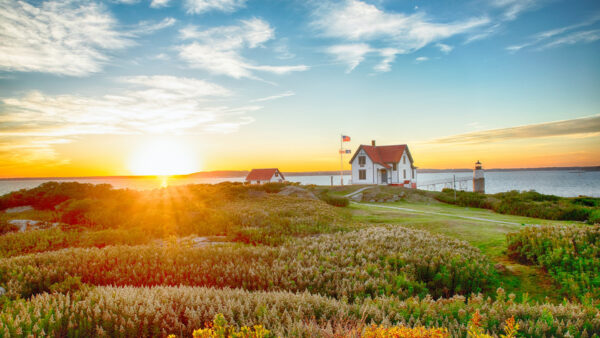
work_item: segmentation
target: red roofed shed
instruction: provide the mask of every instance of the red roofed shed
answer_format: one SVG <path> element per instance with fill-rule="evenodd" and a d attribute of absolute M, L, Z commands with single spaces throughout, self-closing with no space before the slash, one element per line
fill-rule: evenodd
<path fill-rule="evenodd" d="M 268 168 L 266 169 L 252 169 L 246 178 L 246 182 L 253 184 L 259 184 L 271 182 L 283 182 L 285 179 L 283 174 L 276 168 Z"/>

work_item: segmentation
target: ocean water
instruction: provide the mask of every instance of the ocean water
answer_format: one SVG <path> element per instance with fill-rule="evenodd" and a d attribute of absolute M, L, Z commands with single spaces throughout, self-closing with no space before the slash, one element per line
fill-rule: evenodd
<path fill-rule="evenodd" d="M 534 190 L 541 193 L 569 197 L 574 197 L 582 195 L 600 197 L 600 171 L 577 172 L 563 170 L 559 171 L 521 171 L 485 172 L 486 193 L 494 193 L 515 190 L 523 191 Z M 83 179 L 48 179 L 16 180 L 0 180 L 0 195 L 25 188 L 33 188 L 45 182 L 52 181 L 75 181 L 83 183 L 101 184 L 106 183 L 116 188 L 126 188 L 142 190 L 161 188 L 167 186 L 207 183 L 213 184 L 226 181 L 243 182 L 244 178 L 239 177 L 235 178 L 187 178 L 183 179 L 165 178 L 105 178 Z M 451 181 L 454 175 L 457 179 L 466 178 L 472 178 L 472 173 L 418 173 L 417 178 L 419 188 L 433 190 L 434 186 L 423 185 L 431 182 L 440 182 L 446 180 Z M 285 178 L 289 181 L 304 184 L 331 185 L 331 176 L 327 175 L 320 176 L 289 176 Z M 472 192 L 472 181 L 462 183 L 462 187 Z M 340 177 L 337 175 L 332 177 L 335 185 L 340 185 Z M 352 178 L 348 175 L 344 175 L 344 184 L 350 183 Z M 441 190 L 445 185 L 437 184 L 434 190 Z M 458 189 L 461 184 L 457 184 Z"/>

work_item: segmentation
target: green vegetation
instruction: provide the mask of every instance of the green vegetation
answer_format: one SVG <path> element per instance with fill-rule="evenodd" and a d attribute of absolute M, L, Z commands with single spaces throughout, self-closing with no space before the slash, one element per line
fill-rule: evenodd
<path fill-rule="evenodd" d="M 339 207 L 347 207 L 349 204 L 349 199 L 344 197 L 334 196 L 326 194 L 322 194 L 320 198 L 328 204 L 331 205 Z"/>
<path fill-rule="evenodd" d="M 304 337 L 333 336 L 342 337 L 361 325 L 380 324 L 387 327 L 394 324 L 410 326 L 445 327 L 453 337 L 465 337 L 471 319 L 477 312 L 483 318 L 480 323 L 483 330 L 496 335 L 504 332 L 504 321 L 513 316 L 518 324 L 520 335 L 526 337 L 559 336 L 587 337 L 599 332 L 598 310 L 581 304 L 567 303 L 558 305 L 516 302 L 499 290 L 496 300 L 487 299 L 479 295 L 473 295 L 468 298 L 461 296 L 436 300 L 429 297 L 400 300 L 394 297 L 382 297 L 351 303 L 309 293 L 269 292 L 253 292 L 237 289 L 222 289 L 187 287 L 159 287 L 147 288 L 125 287 L 99 287 L 70 294 L 55 293 L 38 295 L 26 301 L 20 300 L 8 303 L 0 314 L 0 335 L 11 336 L 37 335 L 85 337 L 124 336 L 128 337 L 163 336 L 174 333 L 179 337 L 191 336 L 194 330 L 211 321 L 218 313 L 222 313 L 225 320 L 238 327 L 260 324 L 278 336 L 295 336 Z"/>
<path fill-rule="evenodd" d="M 47 292 L 53 284 L 62 283 L 66 277 L 80 277 L 82 282 L 91 285 L 132 285 L 136 286 L 181 285 L 224 287 L 241 287 L 248 290 L 269 290 L 308 291 L 337 298 L 355 299 L 387 295 L 396 295 L 404 298 L 414 295 L 446 296 L 493 290 L 495 283 L 495 272 L 487 259 L 476 249 L 463 242 L 415 230 L 395 228 L 370 228 L 358 231 L 328 235 L 293 242 L 280 247 L 216 246 L 201 249 L 178 246 L 117 246 L 100 249 L 69 249 L 7 259 L 0 262 L 0 285 L 6 285 L 11 298 L 26 297 L 42 292 Z"/>
<path fill-rule="evenodd" d="M 532 264 L 539 264 L 548 270 L 553 278 L 561 285 L 563 295 L 578 297 L 592 297 L 596 299 L 600 298 L 600 226 L 571 227 L 557 226 L 544 226 L 542 227 L 527 227 L 518 232 L 508 234 L 508 253 L 510 257 Z"/>
<path fill-rule="evenodd" d="M 56 228 L 28 231 L 21 233 L 10 233 L 0 236 L 0 257 L 9 257 L 23 255 L 31 253 L 50 251 L 73 247 L 96 247 L 100 248 L 109 245 L 136 245 L 148 243 L 151 239 L 138 229 L 110 229 L 94 231 L 75 229 L 71 227 L 58 227 Z"/>
<path fill-rule="evenodd" d="M 179 236 L 195 235 L 200 236 L 222 235 L 229 236 L 231 240 L 249 243 L 279 244 L 292 237 L 313 235 L 319 233 L 343 230 L 348 228 L 346 217 L 320 201 L 288 196 L 276 195 L 287 185 L 280 183 L 273 183 L 257 186 L 248 186 L 232 183 L 225 183 L 217 185 L 193 185 L 149 191 L 116 190 L 104 185 L 96 186 L 89 184 L 48 182 L 30 190 L 23 190 L 0 197 L 0 205 L 11 206 L 33 205 L 43 210 L 26 212 L 25 218 L 37 220 L 36 211 L 46 221 L 70 224 L 96 231 L 107 229 L 127 229 L 133 233 L 143 232 L 147 238 L 164 238 L 172 235 Z M 108 239 L 105 245 L 127 243 Z M 35 202 L 35 195 L 44 202 Z M 102 246 L 98 243 L 90 246 Z"/>
<path fill-rule="evenodd" d="M 575 198 L 565 198 L 552 195 L 546 195 L 533 191 L 521 192 L 513 191 L 488 195 L 470 192 L 460 191 L 456 191 L 456 200 L 454 197 L 454 190 L 450 189 L 445 189 L 434 197 L 441 202 L 470 207 L 491 209 L 498 213 L 516 215 L 554 220 L 588 221 L 590 223 L 598 222 L 600 209 L 600 198 L 583 197 Z"/>
<path fill-rule="evenodd" d="M 356 336 L 371 324 L 379 333 L 403 331 L 398 327 L 444 329 L 452 336 L 464 337 L 475 317 L 482 332 L 501 335 L 507 320 L 514 317 L 521 337 L 600 335 L 598 227 L 511 215 L 529 202 L 540 214 L 555 205 L 562 218 L 569 210 L 590 210 L 589 221 L 598 209 L 598 198 L 566 199 L 534 193 L 508 193 L 503 195 L 457 194 L 430 192 L 394 187 L 373 187 L 362 192 L 362 199 L 387 202 L 352 204 L 344 196 L 362 187 L 301 187 L 278 183 L 253 186 L 232 183 L 180 186 L 145 192 L 82 184 L 53 182 L 0 197 L 1 208 L 32 205 L 37 209 L 0 214 L 0 226 L 11 219 L 29 219 L 60 223 L 56 227 L 0 234 L 0 336 L 42 335 L 63 336 L 189 336 L 220 313 L 219 322 L 230 323 L 229 330 L 236 333 L 244 326 L 261 325 L 277 336 Z M 216 236 L 231 243 L 198 243 L 196 236 Z M 507 214 L 494 213 L 504 200 Z M 456 205 L 439 202 L 450 196 Z M 554 227 L 523 227 L 527 224 L 550 225 Z M 569 219 L 579 215 L 580 211 L 573 211 Z M 557 293 L 553 282 L 562 287 Z"/>

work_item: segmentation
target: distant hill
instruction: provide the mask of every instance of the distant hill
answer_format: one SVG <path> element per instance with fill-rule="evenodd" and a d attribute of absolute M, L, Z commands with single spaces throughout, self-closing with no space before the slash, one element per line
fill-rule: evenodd
<path fill-rule="evenodd" d="M 520 171 L 563 171 L 567 170 L 572 171 L 600 171 L 600 166 L 590 166 L 586 167 L 550 167 L 528 168 L 496 168 L 488 169 L 484 168 L 486 172 L 497 172 Z M 457 169 L 417 169 L 417 173 L 433 173 L 472 172 L 474 169 L 462 168 Z"/>
<path fill-rule="evenodd" d="M 224 170 L 219 171 L 206 171 L 193 173 L 191 174 L 178 176 L 178 177 L 191 178 L 218 178 L 241 177 L 246 177 L 250 171 L 244 171 Z"/>

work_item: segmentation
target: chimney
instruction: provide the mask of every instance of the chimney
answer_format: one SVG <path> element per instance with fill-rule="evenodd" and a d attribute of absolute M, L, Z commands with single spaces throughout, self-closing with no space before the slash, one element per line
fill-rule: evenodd
<path fill-rule="evenodd" d="M 376 141 L 374 140 L 372 140 L 371 143 L 372 146 L 376 146 Z"/>

